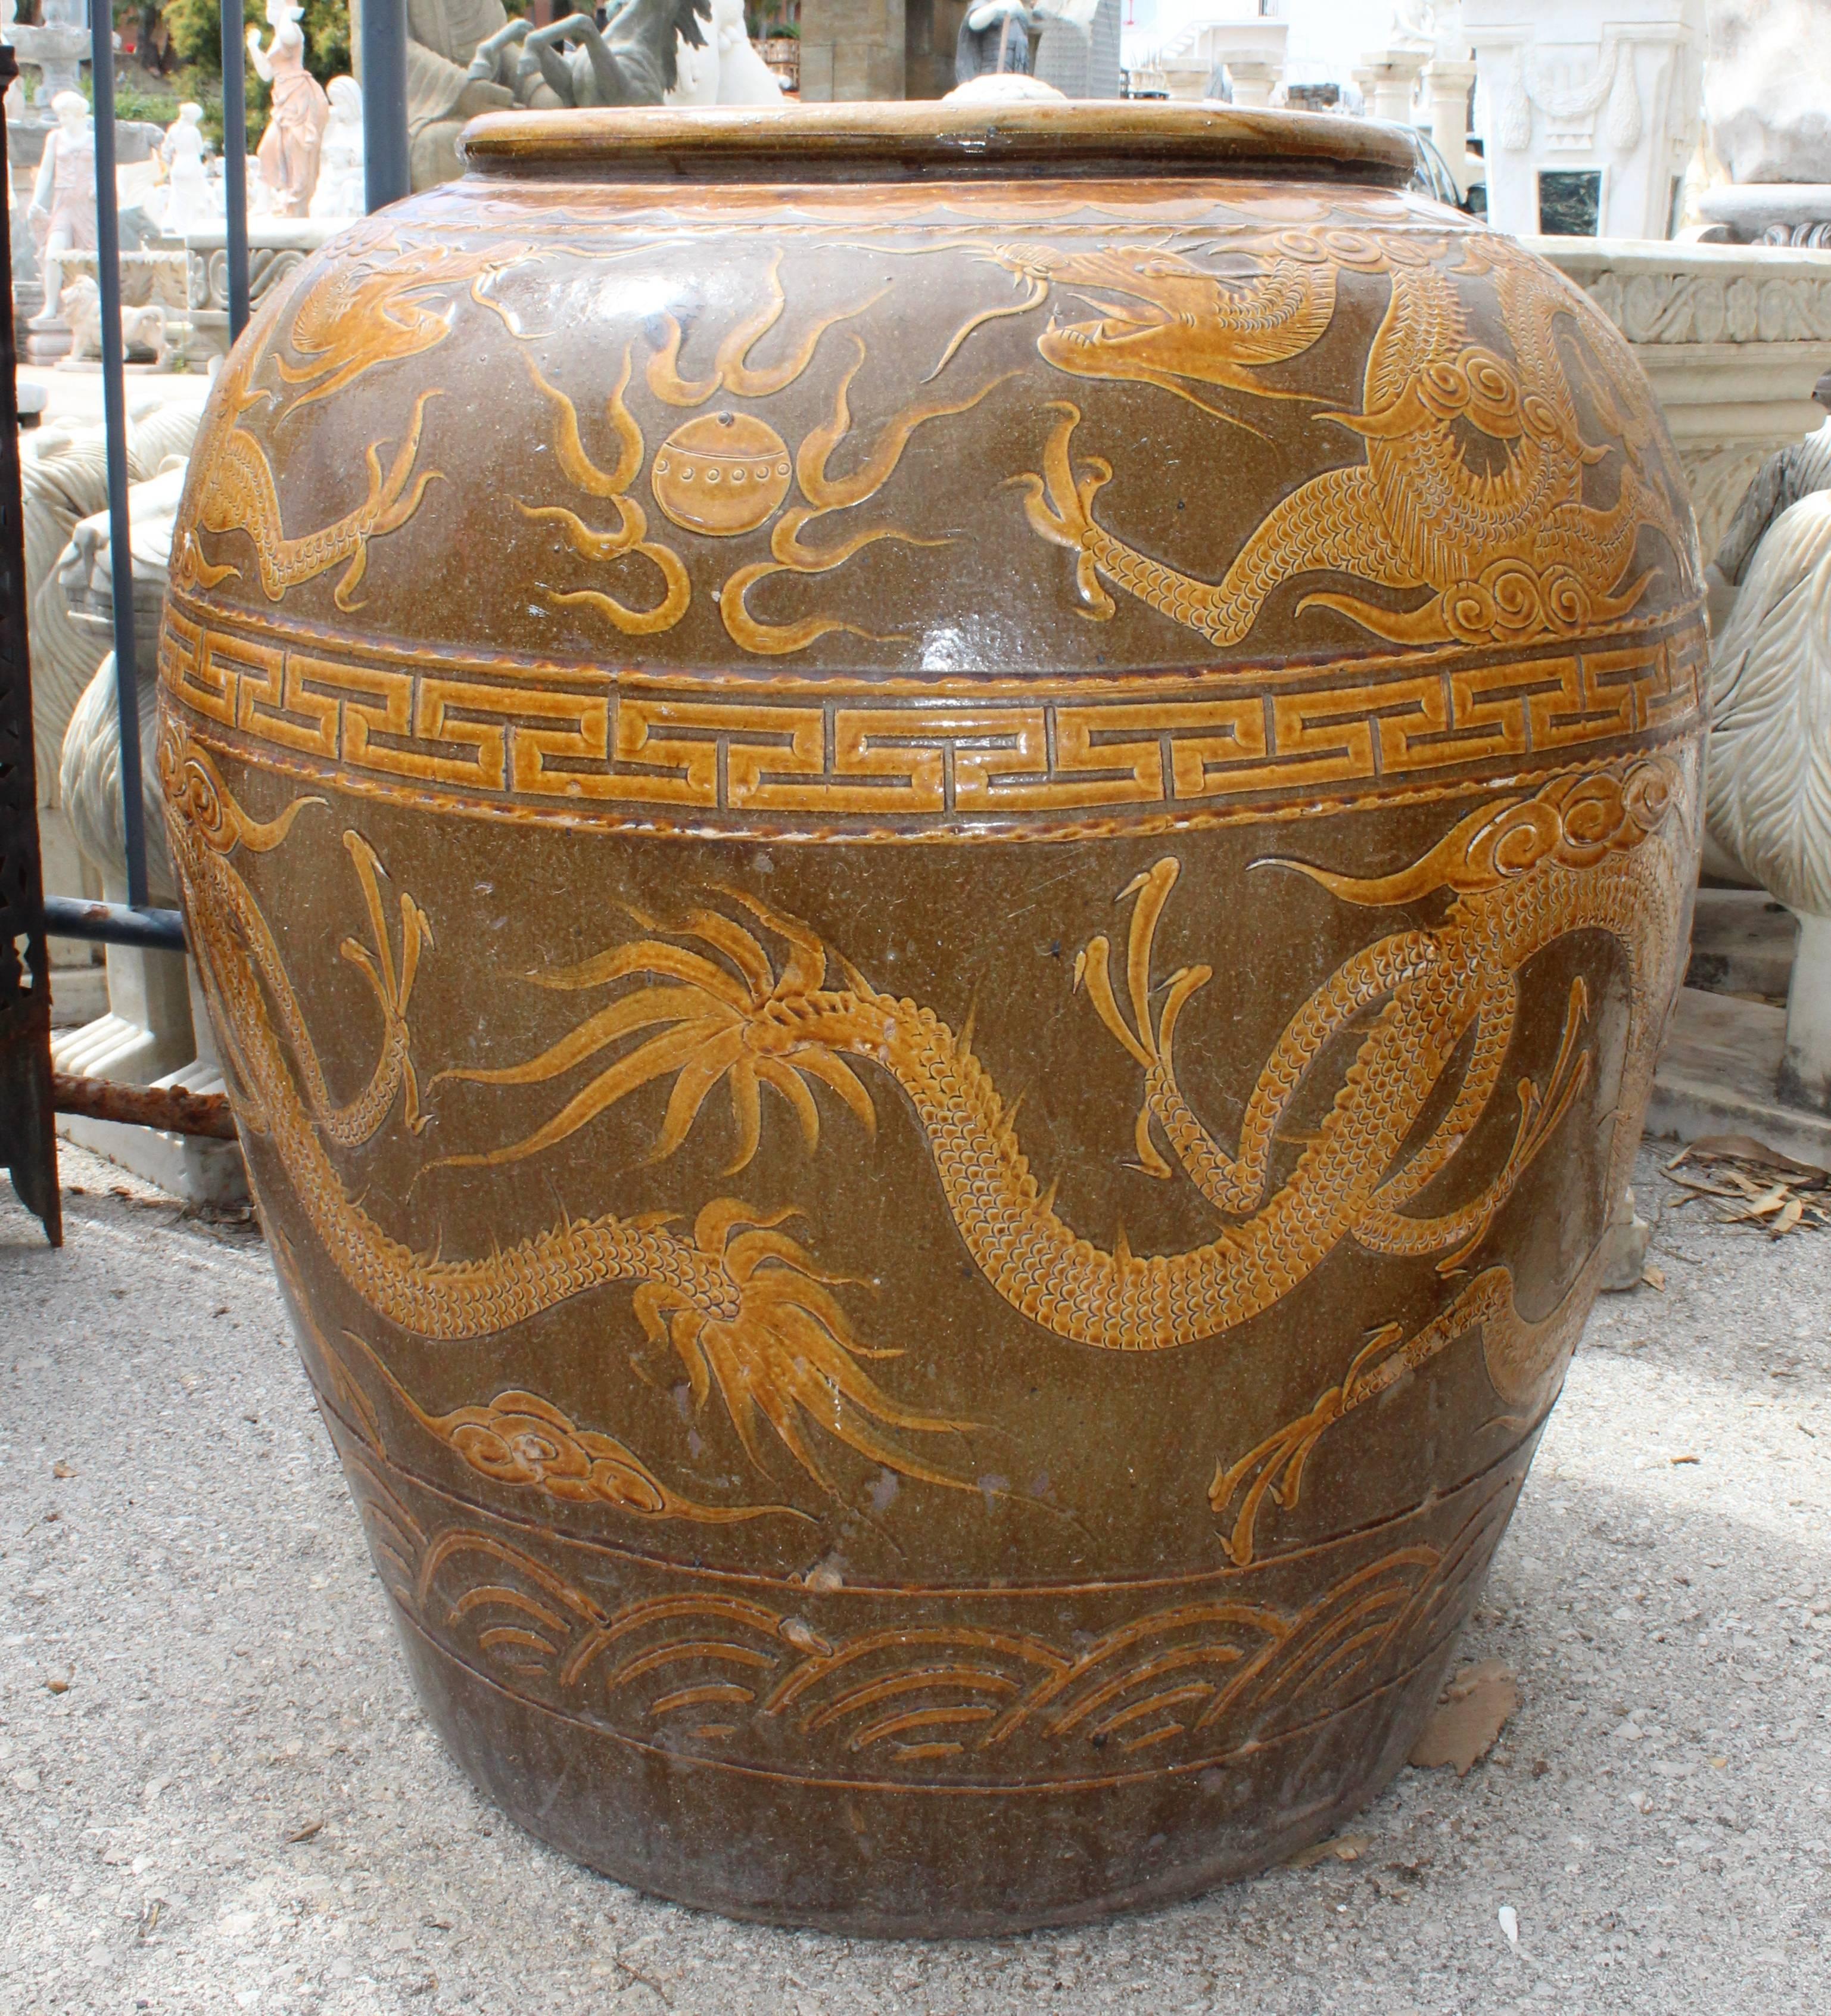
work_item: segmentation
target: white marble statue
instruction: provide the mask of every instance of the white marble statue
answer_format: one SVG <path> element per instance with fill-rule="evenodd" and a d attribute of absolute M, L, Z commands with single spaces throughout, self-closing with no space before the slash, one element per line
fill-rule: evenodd
<path fill-rule="evenodd" d="M 1713 147 L 1733 183 L 1831 183 L 1831 9 L 1824 0 L 1710 0 L 1709 57 L 1705 72 L 1706 107 Z"/>
<path fill-rule="evenodd" d="M 359 218 L 366 213 L 363 117 L 361 87 L 352 76 L 333 77 L 327 88 L 330 110 L 320 153 L 318 182 L 308 212 L 313 218 L 336 219 Z"/>
<path fill-rule="evenodd" d="M 272 33 L 264 49 L 258 29 L 248 30 L 246 46 L 257 76 L 272 88 L 269 121 L 257 151 L 267 185 L 274 195 L 275 214 L 290 216 L 306 215 L 315 188 L 322 135 L 330 114 L 327 95 L 305 67 L 304 37 L 298 23 L 303 9 L 297 0 L 264 0 L 265 13 Z"/>
<path fill-rule="evenodd" d="M 63 255 L 74 250 L 93 250 L 97 243 L 95 175 L 93 124 L 88 101 L 78 92 L 59 92 L 52 103 L 59 125 L 47 135 L 27 215 L 39 249 L 45 306 L 34 319 L 34 326 L 48 328 L 58 325 L 63 285 Z"/>
<path fill-rule="evenodd" d="M 178 118 L 169 125 L 160 151 L 168 172 L 163 223 L 169 234 L 179 236 L 220 225 L 224 216 L 224 200 L 221 184 L 212 181 L 205 166 L 209 148 L 201 129 L 202 106 L 189 101 L 180 105 Z"/>
<path fill-rule="evenodd" d="M 1800 917 L 1800 933 L 1790 990 L 1781 1096 L 1793 1103 L 1831 1113 L 1831 490 L 1817 490 L 1782 509 L 1761 538 L 1711 655 L 1711 722 L 1705 797 L 1710 837 L 1754 880 Z"/>
<path fill-rule="evenodd" d="M 746 27 L 743 0 L 713 0 L 704 44 L 696 49 L 679 37 L 676 56 L 678 84 L 663 99 L 668 105 L 729 105 L 780 103 L 782 94 L 780 83 L 750 41 Z"/>

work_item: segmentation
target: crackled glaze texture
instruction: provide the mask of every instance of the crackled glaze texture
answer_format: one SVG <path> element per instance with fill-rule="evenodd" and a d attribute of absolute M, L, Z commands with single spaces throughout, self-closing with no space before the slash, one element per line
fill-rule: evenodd
<path fill-rule="evenodd" d="M 1410 1745 L 1509 1514 L 1589 1303 L 1678 972 L 1697 841 L 1702 635 L 1693 530 L 1672 449 L 1622 339 L 1583 296 L 1509 242 L 1405 193 L 1403 144 L 1367 125 L 1193 108 L 1027 106 L 495 119 L 472 128 L 469 175 L 356 227 L 278 289 L 224 369 L 191 467 L 162 650 L 162 764 L 174 855 L 275 1262 L 427 1706 L 462 1762 L 525 1826 L 629 1881 L 732 1912 L 880 1932 L 1003 1929 L 1176 1896 L 1292 1852 L 1376 1790 Z"/>

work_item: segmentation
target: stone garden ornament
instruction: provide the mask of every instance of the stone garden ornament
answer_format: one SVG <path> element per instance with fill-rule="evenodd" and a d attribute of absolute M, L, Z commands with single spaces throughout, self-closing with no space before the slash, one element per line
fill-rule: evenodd
<path fill-rule="evenodd" d="M 27 216 L 38 244 L 45 306 L 34 319 L 34 326 L 49 328 L 59 325 L 63 287 L 63 254 L 74 250 L 93 250 L 97 243 L 94 126 L 87 99 L 78 92 L 63 92 L 52 103 L 59 124 L 46 138 Z"/>
<path fill-rule="evenodd" d="M 308 214 L 316 183 L 322 135 L 330 113 L 325 90 L 305 68 L 304 35 L 298 24 L 303 9 L 297 0 L 264 0 L 272 34 L 264 49 L 258 29 L 248 30 L 246 46 L 257 75 L 272 88 L 269 121 L 257 150 L 264 178 L 272 195 L 272 214 L 281 217 Z"/>
<path fill-rule="evenodd" d="M 479 48 L 469 68 L 471 78 L 523 91 L 536 74 L 561 105 L 579 107 L 659 105 L 678 82 L 677 49 L 703 48 L 713 0 L 626 0 L 601 31 L 590 14 L 577 13 L 542 27 L 531 27 L 525 19 L 508 22 Z"/>
<path fill-rule="evenodd" d="M 365 221 L 276 288 L 219 374 L 173 538 L 158 753 L 172 854 L 274 1259 L 427 1712 L 465 1769 L 527 1828 L 629 1882 L 734 1913 L 872 1933 L 986 1933 L 1171 1899 L 1283 1859 L 1353 1812 L 1399 1768 L 1437 1697 L 1599 1280 L 1684 950 L 1700 821 L 1704 634 L 1694 531 L 1679 466 L 1644 377 L 1606 319 L 1518 244 L 1416 194 L 1403 134 L 1328 116 L 1047 100 L 491 116 L 468 129 L 463 182 Z M 636 57 L 629 9 L 563 65 L 570 92 L 664 89 L 671 39 Z"/>

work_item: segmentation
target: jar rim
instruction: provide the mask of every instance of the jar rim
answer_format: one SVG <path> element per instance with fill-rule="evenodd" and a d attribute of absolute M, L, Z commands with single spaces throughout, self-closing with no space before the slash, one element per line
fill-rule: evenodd
<path fill-rule="evenodd" d="M 1403 185 L 1416 171 L 1417 151 L 1406 128 L 1385 122 L 1325 113 L 1150 101 L 1020 100 L 996 103 L 940 100 L 910 103 L 786 103 L 781 106 L 601 108 L 485 113 L 466 125 L 459 146 L 467 169 L 484 176 L 616 181 L 909 182 L 998 178 L 1016 173 L 1067 178 L 1188 178 L 1215 175 L 1332 180 L 1387 187 Z"/>

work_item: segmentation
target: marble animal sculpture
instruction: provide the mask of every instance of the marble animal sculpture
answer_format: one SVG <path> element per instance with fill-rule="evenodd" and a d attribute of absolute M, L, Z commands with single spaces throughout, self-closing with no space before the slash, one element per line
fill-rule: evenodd
<path fill-rule="evenodd" d="M 1712 711 L 1706 798 L 1710 837 L 1749 877 L 1799 916 L 1801 929 L 1790 986 L 1786 1037 L 1779 1089 L 1784 1098 L 1831 1113 L 1831 489 L 1818 488 L 1788 506 L 1768 525 L 1746 565 L 1730 614 L 1713 643 L 1710 677 Z"/>
<path fill-rule="evenodd" d="M 669 105 L 779 105 L 782 94 L 780 83 L 752 44 L 746 28 L 743 0 L 712 0 L 705 40 L 696 45 L 678 36 L 675 55 L 677 81 L 663 100 Z"/>
<path fill-rule="evenodd" d="M 60 303 L 61 317 L 71 332 L 68 362 L 101 358 L 103 352 L 100 292 L 97 280 L 85 274 L 67 284 Z M 120 311 L 123 358 L 138 362 L 162 363 L 167 346 L 164 307 L 155 301 L 137 306 L 123 305 Z"/>
<path fill-rule="evenodd" d="M 469 68 L 473 78 L 520 89 L 537 74 L 559 104 L 574 106 L 659 105 L 678 82 L 677 49 L 703 48 L 713 0 L 625 0 L 601 31 L 590 14 L 576 13 L 544 27 L 533 27 L 525 19 L 509 22 L 479 48 Z"/>
<path fill-rule="evenodd" d="M 520 105 L 544 108 L 559 103 L 534 66 L 527 76 L 491 56 L 477 63 L 478 52 L 508 24 L 509 18 L 500 0 L 408 0 L 408 118 L 413 187 L 418 190 L 459 175 L 456 140 L 468 118 L 487 110 Z"/>

